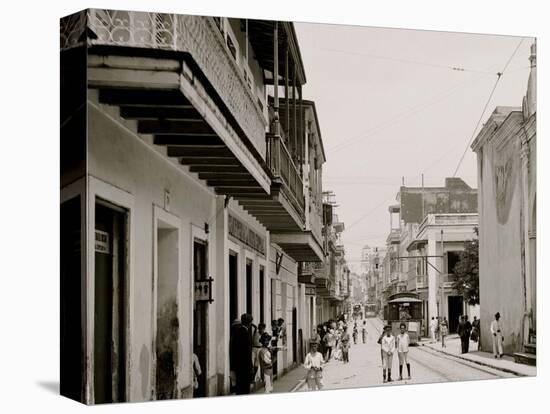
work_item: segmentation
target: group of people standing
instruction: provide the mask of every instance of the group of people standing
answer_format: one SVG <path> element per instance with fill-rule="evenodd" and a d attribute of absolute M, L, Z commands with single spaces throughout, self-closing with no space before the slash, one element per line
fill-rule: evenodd
<path fill-rule="evenodd" d="M 407 379 L 411 380 L 411 367 L 408 359 L 408 355 L 410 343 L 410 338 L 407 331 L 407 327 L 406 323 L 400 323 L 400 333 L 396 336 L 394 336 L 390 325 L 385 326 L 377 342 L 381 345 L 381 356 L 383 372 L 383 383 L 394 381 L 391 376 L 393 361 L 393 354 L 397 351 L 399 362 L 399 380 L 403 380 L 403 366 L 405 365 L 407 369 Z"/>
<path fill-rule="evenodd" d="M 357 344 L 357 338 L 360 330 L 363 343 L 366 343 L 367 336 L 366 321 L 363 321 L 361 326 L 358 326 L 357 321 L 354 319 L 351 338 L 345 317 L 341 317 L 336 320 L 330 320 L 322 324 L 319 324 L 310 341 L 310 351 L 306 356 L 304 366 L 307 370 L 306 381 L 309 390 L 320 390 L 323 386 L 322 379 L 323 365 L 333 359 L 340 360 L 345 364 L 349 363 L 349 353 L 352 337 L 354 344 Z"/>
<path fill-rule="evenodd" d="M 277 352 L 284 346 L 286 339 L 286 328 L 283 318 L 272 321 L 271 334 L 266 331 L 266 326 L 263 322 L 257 326 L 253 324 L 253 316 L 245 313 L 240 318 L 233 321 L 231 328 L 229 345 L 231 388 L 237 395 L 250 394 L 251 386 L 259 380 L 263 386 L 266 393 L 271 393 L 273 389 L 273 374 L 276 370 Z"/>
<path fill-rule="evenodd" d="M 457 333 L 461 341 L 461 354 L 468 353 L 471 340 L 477 343 L 477 350 L 481 350 L 481 332 L 480 319 L 474 316 L 471 323 L 467 315 L 459 316 L 459 321 L 457 329 Z M 490 326 L 490 330 L 493 341 L 493 352 L 494 358 L 502 358 L 503 354 L 503 345 L 504 339 L 500 319 L 500 314 L 498 311 Z M 432 342 L 436 342 L 441 340 L 442 347 L 446 347 L 445 339 L 449 332 L 447 317 L 439 318 L 432 317 L 430 324 L 430 330 Z"/>

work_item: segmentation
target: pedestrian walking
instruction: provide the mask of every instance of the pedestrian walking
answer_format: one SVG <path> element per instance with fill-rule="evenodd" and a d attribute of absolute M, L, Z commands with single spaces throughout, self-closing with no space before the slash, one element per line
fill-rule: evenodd
<path fill-rule="evenodd" d="M 381 363 L 383 367 L 384 359 L 384 352 L 382 346 L 382 340 L 385 334 L 385 327 L 384 327 L 377 341 L 377 342 L 380 346 L 381 354 Z"/>
<path fill-rule="evenodd" d="M 310 391 L 315 390 L 320 390 L 323 388 L 322 377 L 322 371 L 323 357 L 321 353 L 317 349 L 318 344 L 313 341 L 310 344 L 310 352 L 306 356 L 304 366 L 307 370 L 306 379 L 307 384 Z"/>
<path fill-rule="evenodd" d="M 342 332 L 340 328 L 339 328 L 334 332 L 334 336 L 333 355 L 334 359 L 338 361 L 342 360 L 341 338 Z"/>
<path fill-rule="evenodd" d="M 262 347 L 261 340 L 262 335 L 265 333 L 266 326 L 264 323 L 260 323 L 257 328 L 252 335 L 252 361 L 254 376 L 258 372 L 259 368 L 258 356 L 259 352 Z"/>
<path fill-rule="evenodd" d="M 383 383 L 392 382 L 391 373 L 392 364 L 393 358 L 393 354 L 396 348 L 395 338 L 392 334 L 391 330 L 391 326 L 387 325 L 384 329 L 386 334 L 382 338 L 381 343 L 383 354 Z"/>
<path fill-rule="evenodd" d="M 357 340 L 358 332 L 357 325 L 355 322 L 353 330 L 353 338 L 354 344 L 357 344 Z"/>
<path fill-rule="evenodd" d="M 326 354 L 326 349 L 325 344 L 324 337 L 327 331 L 326 325 L 320 324 L 319 324 L 317 328 L 317 329 L 320 339 L 318 347 L 318 351 L 323 355 L 323 358 Z"/>
<path fill-rule="evenodd" d="M 460 316 L 459 322 L 457 330 L 457 333 L 460 338 L 461 342 L 461 353 L 463 354 L 467 352 L 466 347 L 466 342 L 469 341 L 469 335 L 467 331 L 467 327 L 464 316 Z"/>
<path fill-rule="evenodd" d="M 324 336 L 324 340 L 326 351 L 325 358 L 325 362 L 327 362 L 331 359 L 332 355 L 332 350 L 335 344 L 335 334 L 333 329 L 329 329 L 325 335 Z"/>
<path fill-rule="evenodd" d="M 250 385 L 252 378 L 252 345 L 249 330 L 250 325 L 252 322 L 252 316 L 246 313 L 241 316 L 240 324 L 234 324 L 232 334 L 230 338 L 230 370 L 234 372 L 236 394 L 241 395 L 250 393 Z"/>
<path fill-rule="evenodd" d="M 361 329 L 362 337 L 362 341 L 364 345 L 366 342 L 366 338 L 368 333 L 366 327 L 366 322 L 364 319 L 363 324 Z"/>
<path fill-rule="evenodd" d="M 436 332 L 438 323 L 437 322 L 435 318 L 436 317 L 432 317 L 430 323 L 430 328 L 432 343 L 435 343 L 436 341 Z"/>
<path fill-rule="evenodd" d="M 445 348 L 446 346 L 445 341 L 446 335 L 447 337 L 449 331 L 448 322 L 446 317 L 444 317 L 440 325 L 441 338 L 442 348 Z"/>
<path fill-rule="evenodd" d="M 481 338 L 480 321 L 477 317 L 478 316 L 474 316 L 474 319 L 472 323 L 472 340 L 476 342 L 477 342 L 477 350 L 479 351 L 481 347 L 480 342 L 481 342 Z"/>
<path fill-rule="evenodd" d="M 493 337 L 493 350 L 494 358 L 502 358 L 503 352 L 503 344 L 504 340 L 501 323 L 500 318 L 500 314 L 498 311 L 495 315 L 495 319 L 492 322 L 490 326 L 490 330 Z"/>
<path fill-rule="evenodd" d="M 396 339 L 396 346 L 398 354 L 399 362 L 399 380 L 403 379 L 402 375 L 403 367 L 404 363 L 407 368 L 408 377 L 407 379 L 411 380 L 411 373 L 410 364 L 408 361 L 408 354 L 409 350 L 410 340 L 409 336 L 406 330 L 406 324 L 401 322 L 400 327 L 400 333 Z"/>
<path fill-rule="evenodd" d="M 468 315 L 464 315 L 465 333 L 465 338 L 464 342 L 465 352 L 463 353 L 468 353 L 469 351 L 469 345 L 472 329 L 472 325 L 469 321 L 468 319 Z"/>
<path fill-rule="evenodd" d="M 344 363 L 349 363 L 349 358 L 350 340 L 350 336 L 348 332 L 347 331 L 347 326 L 344 325 L 343 328 L 343 332 L 342 332 L 340 341 L 341 345 L 342 359 Z"/>

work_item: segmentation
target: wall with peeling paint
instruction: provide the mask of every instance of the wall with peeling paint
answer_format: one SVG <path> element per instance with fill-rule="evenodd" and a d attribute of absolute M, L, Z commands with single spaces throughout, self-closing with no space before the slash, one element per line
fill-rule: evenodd
<path fill-rule="evenodd" d="M 483 351 L 492 352 L 492 338 L 489 328 L 496 312 L 500 312 L 504 338 L 504 353 L 510 353 L 522 350 L 522 327 L 525 304 L 525 290 L 522 260 L 522 233 L 521 229 L 522 207 L 522 199 L 520 177 L 520 144 L 518 133 L 522 119 L 521 112 L 503 108 L 497 108 L 474 142 L 474 148 L 478 156 L 479 210 L 480 224 L 479 234 L 480 246 L 480 309 Z"/>
<path fill-rule="evenodd" d="M 155 379 L 153 372 L 155 354 L 153 324 L 153 293 L 152 289 L 153 245 L 153 204 L 163 207 L 165 189 L 171 192 L 170 212 L 181 219 L 180 282 L 177 292 L 179 324 L 179 344 L 178 397 L 188 396 L 192 380 L 191 362 L 192 324 L 192 277 L 191 266 L 192 244 L 192 226 L 204 229 L 204 224 L 215 217 L 216 196 L 202 184 L 181 172 L 181 167 L 163 156 L 164 149 L 152 146 L 152 136 L 135 136 L 136 127 L 135 122 L 124 120 L 118 116 L 118 109 L 97 103 L 96 91 L 90 91 L 89 100 L 93 103 L 88 106 L 89 121 L 89 174 L 133 195 L 135 199 L 135 205 L 130 218 L 137 224 L 130 240 L 134 245 L 134 267 L 131 271 L 129 304 L 130 322 L 128 343 L 129 363 L 128 399 L 132 401 L 150 400 Z M 216 226 L 211 222 L 209 236 L 209 273 L 222 276 L 224 269 L 216 270 Z M 211 364 L 208 368 L 208 375 L 216 373 L 215 346 L 211 346 Z M 214 305 L 210 314 L 210 322 L 215 326 L 216 310 Z M 210 340 L 217 340 L 214 329 Z"/>

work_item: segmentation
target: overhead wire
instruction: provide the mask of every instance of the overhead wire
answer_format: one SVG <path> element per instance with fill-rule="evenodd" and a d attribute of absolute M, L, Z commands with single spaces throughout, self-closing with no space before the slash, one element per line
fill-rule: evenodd
<path fill-rule="evenodd" d="M 518 44 L 508 59 L 506 63 L 501 71 L 497 73 L 497 78 L 486 102 L 482 112 L 477 122 L 470 138 L 468 139 L 467 144 L 455 169 L 453 175 L 454 178 L 456 175 L 473 140 L 475 136 L 477 130 L 482 120 L 484 115 L 502 76 L 505 72 L 509 64 L 517 52 L 522 43 L 525 38 L 521 38 Z"/>
<path fill-rule="evenodd" d="M 461 89 L 461 87 L 470 84 L 474 84 L 488 75 L 482 75 L 475 77 L 469 77 L 466 81 L 457 83 L 453 87 L 442 92 L 431 99 L 404 111 L 366 130 L 361 134 L 353 138 L 348 139 L 341 142 L 329 149 L 332 152 L 337 152 L 346 148 L 360 140 L 363 140 L 379 133 L 390 127 L 395 126 L 397 122 L 410 117 L 444 100 Z"/>
<path fill-rule="evenodd" d="M 486 74 L 493 73 L 486 71 L 456 66 L 445 65 L 428 62 L 424 62 L 392 57 L 386 56 L 382 56 L 368 53 L 345 50 L 332 48 L 320 48 L 320 50 L 346 54 L 366 57 L 374 59 L 391 61 L 414 65 L 424 66 L 450 70 L 452 71 L 465 72 L 482 73 Z"/>

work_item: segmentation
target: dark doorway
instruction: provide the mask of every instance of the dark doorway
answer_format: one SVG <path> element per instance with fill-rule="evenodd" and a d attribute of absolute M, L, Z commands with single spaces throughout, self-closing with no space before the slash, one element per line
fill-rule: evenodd
<path fill-rule="evenodd" d="M 94 400 L 95 404 L 125 401 L 125 311 L 126 307 L 125 294 L 125 278 L 127 254 L 126 241 L 126 233 L 127 211 L 101 200 L 97 200 L 95 207 L 95 288 L 94 331 Z"/>
<path fill-rule="evenodd" d="M 262 323 L 266 323 L 265 318 L 265 284 L 264 277 L 265 271 L 263 266 L 260 266 L 259 275 L 259 296 L 260 308 L 259 313 L 260 311 L 259 322 Z"/>
<path fill-rule="evenodd" d="M 292 334 L 293 362 L 296 363 L 297 361 L 297 337 L 298 339 L 297 330 L 297 311 L 296 307 L 292 307 Z"/>
<path fill-rule="evenodd" d="M 453 333 L 457 332 L 458 324 L 458 320 L 460 316 L 464 314 L 463 303 L 463 298 L 460 296 L 448 296 L 448 308 L 449 328 L 449 332 Z"/>
<path fill-rule="evenodd" d="M 246 262 L 246 311 L 249 315 L 253 315 L 253 290 L 252 283 L 253 273 L 252 269 L 253 269 L 252 261 L 248 260 Z"/>
<path fill-rule="evenodd" d="M 81 232 L 81 198 L 78 196 L 63 203 L 60 210 L 60 352 L 60 394 L 83 403 L 84 399 L 83 389 L 84 385 L 83 376 L 86 351 L 83 338 L 82 321 L 81 317 L 83 313 L 82 303 Z"/>
<path fill-rule="evenodd" d="M 157 295 L 156 299 L 157 307 L 156 321 L 157 325 L 156 334 L 156 400 L 177 398 L 177 376 L 179 355 L 178 350 L 179 326 L 177 292 L 179 273 L 179 233 L 177 228 L 158 219 L 157 223 L 156 258 L 157 278 L 156 285 Z"/>
<path fill-rule="evenodd" d="M 230 316 L 230 325 L 236 319 L 238 318 L 238 256 L 236 253 L 230 252 L 229 257 L 229 294 Z"/>
<path fill-rule="evenodd" d="M 207 365 L 208 345 L 208 302 L 199 302 L 195 301 L 194 317 L 193 352 L 197 355 L 201 370 L 201 375 L 197 376 L 198 382 L 198 388 L 194 389 L 193 397 L 205 397 L 207 394 L 207 375 L 208 369 Z M 201 241 L 195 239 L 194 246 L 194 281 L 207 280 L 207 244 Z"/>

